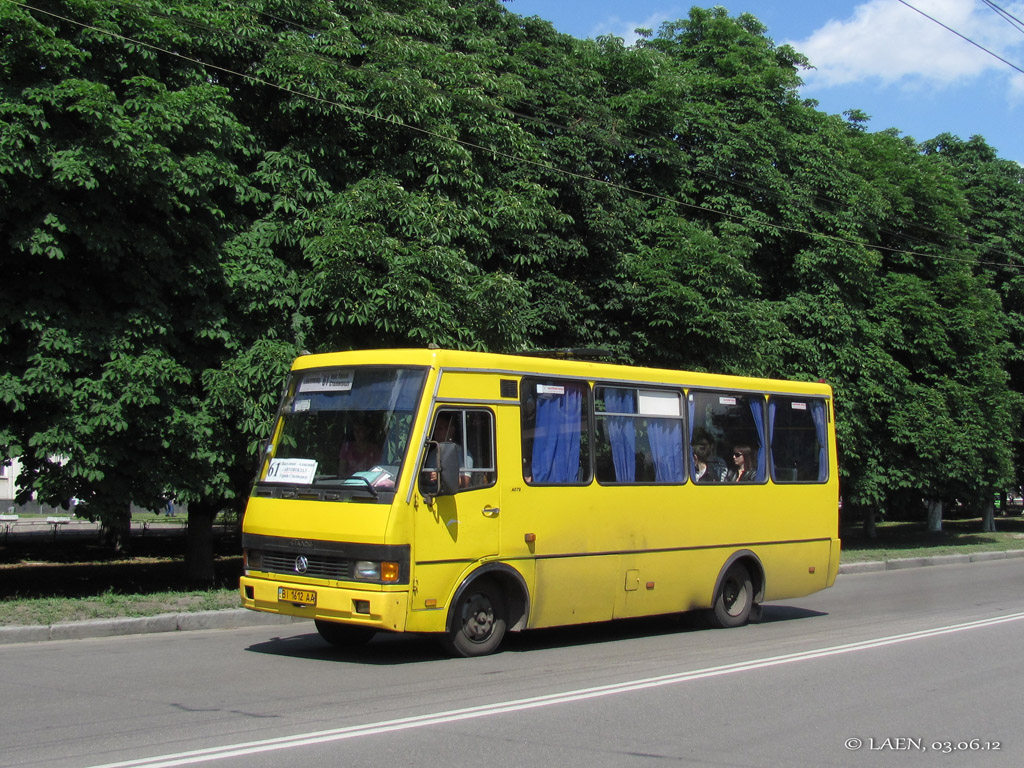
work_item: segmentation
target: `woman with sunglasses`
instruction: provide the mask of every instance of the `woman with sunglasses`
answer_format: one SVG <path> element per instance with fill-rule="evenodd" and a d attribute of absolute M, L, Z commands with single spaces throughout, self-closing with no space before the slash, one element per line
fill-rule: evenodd
<path fill-rule="evenodd" d="M 751 448 L 747 445 L 737 445 L 734 449 L 732 454 L 734 466 L 729 472 L 726 478 L 726 482 L 751 482 L 755 480 L 756 468 L 756 462 L 753 456 Z"/>

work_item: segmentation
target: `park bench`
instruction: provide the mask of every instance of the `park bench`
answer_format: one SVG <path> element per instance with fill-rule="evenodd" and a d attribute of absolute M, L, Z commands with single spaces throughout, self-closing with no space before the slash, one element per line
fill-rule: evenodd
<path fill-rule="evenodd" d="M 133 524 L 141 528 L 144 536 L 149 530 L 155 530 L 171 528 L 176 528 L 183 529 L 187 527 L 187 519 L 184 515 L 180 517 L 168 517 L 158 520 L 143 520 Z"/>
<path fill-rule="evenodd" d="M 3 525 L 4 531 L 4 541 L 6 542 L 12 527 L 16 524 L 19 519 L 19 515 L 13 514 L 2 514 L 0 517 L 0 525 Z"/>
<path fill-rule="evenodd" d="M 72 518 L 70 517 L 60 517 L 52 516 L 46 518 L 46 523 L 50 525 L 53 531 L 54 540 L 56 540 L 58 530 L 61 526 L 69 524 Z"/>

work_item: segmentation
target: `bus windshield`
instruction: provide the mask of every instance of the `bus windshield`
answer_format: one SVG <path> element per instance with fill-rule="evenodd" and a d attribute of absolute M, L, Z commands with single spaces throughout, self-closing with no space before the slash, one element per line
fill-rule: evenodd
<path fill-rule="evenodd" d="M 382 492 L 393 491 L 407 452 L 414 413 L 419 401 L 426 373 L 423 369 L 363 367 L 297 371 L 293 376 L 283 403 L 276 441 L 269 447 L 260 478 L 260 484 L 350 491 L 351 495 L 375 498 Z"/>

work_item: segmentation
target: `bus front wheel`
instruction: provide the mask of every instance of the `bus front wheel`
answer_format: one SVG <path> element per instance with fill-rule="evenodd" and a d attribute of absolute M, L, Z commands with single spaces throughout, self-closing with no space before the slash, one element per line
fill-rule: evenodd
<path fill-rule="evenodd" d="M 367 627 L 350 625 L 324 620 L 317 619 L 313 622 L 322 639 L 334 646 L 341 648 L 351 648 L 364 645 L 370 641 L 375 634 L 375 630 Z"/>
<path fill-rule="evenodd" d="M 746 566 L 738 562 L 730 566 L 723 577 L 713 604 L 712 618 L 715 625 L 722 628 L 729 628 L 741 626 L 747 623 L 753 607 L 754 592 L 752 579 Z"/>
<path fill-rule="evenodd" d="M 450 629 L 443 639 L 443 644 L 451 655 L 466 657 L 487 655 L 495 651 L 503 639 L 507 625 L 507 611 L 503 595 L 498 585 L 489 580 L 481 580 L 469 586 L 458 600 L 453 609 Z"/>

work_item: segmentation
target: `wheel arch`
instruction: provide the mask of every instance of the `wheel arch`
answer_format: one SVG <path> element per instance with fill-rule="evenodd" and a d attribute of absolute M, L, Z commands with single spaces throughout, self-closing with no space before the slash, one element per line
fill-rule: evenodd
<path fill-rule="evenodd" d="M 467 575 L 456 590 L 449 602 L 449 607 L 446 619 L 445 632 L 451 632 L 453 619 L 452 606 L 458 605 L 461 598 L 468 589 L 480 579 L 487 579 L 498 585 L 502 592 L 508 612 L 508 631 L 518 631 L 525 629 L 529 615 L 529 592 L 524 577 L 515 569 L 504 563 L 495 562 L 484 564 Z"/>
<path fill-rule="evenodd" d="M 713 605 L 725 576 L 734 563 L 741 562 L 746 566 L 753 583 L 753 603 L 759 603 L 764 597 L 765 593 L 766 579 L 764 567 L 759 557 L 752 551 L 748 549 L 741 549 L 732 553 L 719 570 L 710 598 L 710 604 Z"/>

